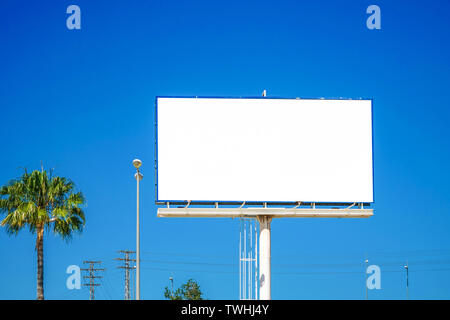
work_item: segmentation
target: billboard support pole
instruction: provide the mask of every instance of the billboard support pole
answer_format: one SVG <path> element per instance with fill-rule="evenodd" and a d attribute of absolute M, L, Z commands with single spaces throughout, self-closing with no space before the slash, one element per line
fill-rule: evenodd
<path fill-rule="evenodd" d="M 259 290 L 260 300 L 271 300 L 271 224 L 272 216 L 267 216 L 261 215 L 257 217 L 260 225 L 259 232 L 259 278 L 260 288 Z"/>

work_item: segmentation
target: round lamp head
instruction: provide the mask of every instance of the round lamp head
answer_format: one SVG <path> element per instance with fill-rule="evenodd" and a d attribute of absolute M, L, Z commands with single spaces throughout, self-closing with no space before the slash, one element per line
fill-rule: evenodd
<path fill-rule="evenodd" d="M 142 161 L 138 159 L 134 159 L 132 162 L 134 167 L 137 169 L 142 165 Z"/>

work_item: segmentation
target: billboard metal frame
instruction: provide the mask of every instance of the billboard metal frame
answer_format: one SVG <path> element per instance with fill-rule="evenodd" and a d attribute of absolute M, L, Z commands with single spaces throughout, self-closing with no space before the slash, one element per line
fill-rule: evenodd
<path fill-rule="evenodd" d="M 358 204 L 369 208 L 371 204 L 375 202 L 374 160 L 373 123 L 373 98 L 360 98 L 356 99 L 348 98 L 309 98 L 297 97 L 293 98 L 275 97 L 255 96 L 257 97 L 236 97 L 214 96 L 155 96 L 155 142 L 155 168 L 155 205 L 176 205 L 181 206 L 185 205 L 208 206 L 213 206 L 217 207 L 220 205 L 230 206 L 237 205 L 241 205 L 243 201 L 202 201 L 198 200 L 194 201 L 177 199 L 164 199 L 166 200 L 159 199 L 158 188 L 158 98 L 170 98 L 201 99 L 255 99 L 290 100 L 364 100 L 371 101 L 371 110 L 372 154 L 372 202 L 368 202 L 358 203 Z M 313 202 L 307 201 L 305 202 L 301 202 L 301 206 L 313 207 L 318 206 L 330 207 L 337 206 L 342 208 L 355 205 L 355 203 L 349 202 Z M 296 201 L 288 202 L 264 201 L 248 201 L 245 205 L 262 206 L 260 205 L 281 206 L 290 207 L 295 206 L 300 202 Z"/>

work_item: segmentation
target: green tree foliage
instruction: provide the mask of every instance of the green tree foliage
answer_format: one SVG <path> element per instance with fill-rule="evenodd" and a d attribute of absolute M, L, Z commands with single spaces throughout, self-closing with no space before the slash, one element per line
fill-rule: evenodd
<path fill-rule="evenodd" d="M 43 259 L 44 230 L 48 230 L 60 236 L 65 240 L 69 240 L 74 232 L 81 232 L 85 223 L 85 216 L 81 207 L 86 202 L 81 192 L 75 192 L 75 184 L 66 178 L 49 175 L 44 170 L 36 171 L 29 173 L 25 172 L 20 178 L 11 181 L 6 185 L 0 187 L 0 214 L 6 214 L 0 225 L 5 228 L 7 233 L 11 235 L 17 235 L 22 228 L 27 226 L 30 232 L 36 235 L 37 267 L 37 300 L 44 300 L 44 291 L 43 282 L 44 278 Z"/>
<path fill-rule="evenodd" d="M 167 286 L 165 289 L 164 296 L 166 299 L 173 300 L 203 300 L 202 293 L 199 285 L 195 280 L 191 279 L 188 280 L 188 281 L 179 288 L 174 291 L 172 296 L 171 291 Z"/>

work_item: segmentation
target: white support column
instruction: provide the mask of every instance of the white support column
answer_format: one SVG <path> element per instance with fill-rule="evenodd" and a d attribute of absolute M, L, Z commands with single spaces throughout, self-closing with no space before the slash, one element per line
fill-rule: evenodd
<path fill-rule="evenodd" d="M 260 225 L 260 233 L 259 238 L 260 244 L 259 249 L 260 255 L 259 262 L 259 266 L 260 300 L 271 300 L 271 228 L 270 226 L 272 218 L 271 216 L 258 216 L 258 220 Z"/>

